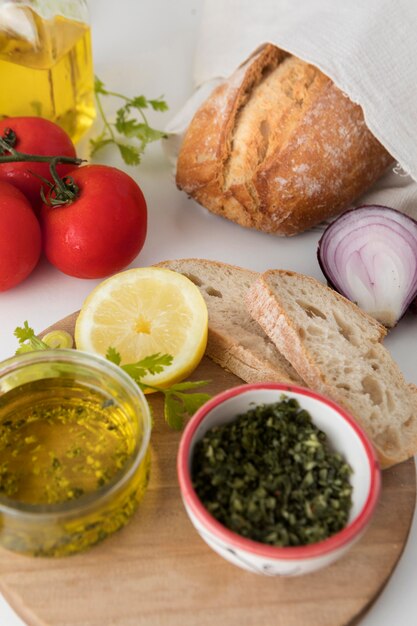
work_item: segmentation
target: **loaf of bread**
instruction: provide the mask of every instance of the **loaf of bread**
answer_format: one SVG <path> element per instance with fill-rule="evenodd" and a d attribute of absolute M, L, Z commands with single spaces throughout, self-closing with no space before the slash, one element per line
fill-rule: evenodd
<path fill-rule="evenodd" d="M 364 313 L 355 305 L 329 288 L 312 278 L 287 271 L 271 270 L 260 276 L 250 289 L 247 296 L 247 305 L 252 315 L 272 340 L 278 349 L 291 363 L 309 387 L 331 398 L 349 411 L 373 441 L 382 467 L 387 467 L 413 456 L 417 451 L 417 391 L 415 386 L 407 384 L 393 359 L 381 343 L 386 331 L 378 322 Z"/>
<path fill-rule="evenodd" d="M 393 159 L 366 127 L 362 110 L 337 88 L 331 80 L 315 67 L 271 45 L 267 45 L 236 71 L 231 78 L 218 86 L 196 113 L 186 133 L 178 158 L 176 180 L 178 187 L 212 212 L 234 221 L 243 226 L 281 235 L 294 235 L 342 211 L 378 179 Z"/>
<path fill-rule="evenodd" d="M 247 291 L 259 275 L 255 272 L 222 263 L 201 259 L 183 259 L 162 262 L 157 265 L 179 272 L 189 278 L 200 290 L 207 304 L 209 321 L 208 340 L 206 354 L 221 366 L 249 383 L 253 383 L 266 381 L 291 383 L 305 385 L 288 361 L 279 353 L 274 344 L 249 314 L 245 305 L 245 296 Z"/>

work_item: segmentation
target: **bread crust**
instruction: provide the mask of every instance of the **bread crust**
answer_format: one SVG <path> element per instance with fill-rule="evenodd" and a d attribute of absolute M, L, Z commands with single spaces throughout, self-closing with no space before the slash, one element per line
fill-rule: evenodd
<path fill-rule="evenodd" d="M 238 334 L 228 332 L 217 324 L 213 324 L 211 313 L 210 304 L 208 304 L 209 317 L 208 338 L 206 353 L 211 359 L 225 369 L 229 371 L 248 383 L 268 382 L 280 382 L 292 384 L 305 385 L 290 364 L 281 355 L 282 363 L 276 361 L 272 362 L 267 353 L 258 352 L 240 343 Z M 233 272 L 244 273 L 253 282 L 260 276 L 257 272 L 221 262 L 195 258 L 163 261 L 155 265 L 181 272 L 181 268 L 186 276 L 194 273 L 190 271 L 193 266 L 201 271 L 205 268 L 209 270 L 216 268 L 221 272 L 226 268 Z M 257 339 L 262 345 L 263 332 L 259 326 L 259 335 Z M 244 304 L 244 293 L 242 293 L 242 310 L 249 316 Z M 204 292 L 203 288 L 196 283 L 202 291 L 203 296 L 207 301 L 207 296 Z M 185 273 L 185 263 L 188 271 Z"/>
<path fill-rule="evenodd" d="M 393 159 L 366 127 L 361 109 L 336 87 L 332 81 L 316 68 L 269 44 L 235 72 L 229 80 L 217 87 L 196 113 L 188 129 L 179 153 L 176 178 L 177 186 L 211 211 L 247 227 L 280 235 L 294 235 L 342 211 L 379 178 Z M 239 136 L 243 123 L 249 127 L 244 139 Z M 238 176 L 230 178 L 230 170 L 237 169 Z M 235 166 L 240 159 L 243 165 L 240 169 Z"/>
<path fill-rule="evenodd" d="M 352 413 L 364 430 L 368 431 L 368 425 L 361 415 L 356 415 L 352 407 L 341 394 L 337 394 L 337 388 L 328 381 L 310 352 L 306 349 L 300 336 L 300 330 L 294 321 L 281 306 L 268 282 L 269 277 L 275 274 L 286 274 L 290 276 L 298 276 L 295 272 L 280 270 L 270 270 L 262 274 L 252 286 L 247 295 L 247 306 L 251 314 L 262 327 L 280 351 L 290 362 L 309 387 L 331 398 Z M 402 437 L 402 446 L 388 453 L 375 440 L 373 441 L 382 469 L 404 461 L 417 453 L 417 414 L 415 414 L 407 438 Z M 323 289 L 329 289 L 336 302 L 343 301 L 343 305 L 351 308 L 354 313 L 360 316 L 369 323 L 373 331 L 375 343 L 381 343 L 387 331 L 384 327 L 342 296 L 322 285 Z M 398 369 L 395 384 L 410 394 L 410 398 L 417 410 L 417 387 L 407 383 Z M 303 276 L 306 286 L 314 287 L 315 280 L 307 276 Z"/>

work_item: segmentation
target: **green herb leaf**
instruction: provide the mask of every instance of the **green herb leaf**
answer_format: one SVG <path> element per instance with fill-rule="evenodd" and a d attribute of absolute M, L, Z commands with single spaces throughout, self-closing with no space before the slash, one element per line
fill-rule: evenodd
<path fill-rule="evenodd" d="M 126 116 L 127 110 L 126 112 L 126 107 L 123 107 L 117 111 L 116 118 L 115 127 L 118 132 L 128 137 L 133 135 L 135 126 L 139 123 L 134 119 L 128 119 Z"/>
<path fill-rule="evenodd" d="M 120 367 L 132 377 L 143 391 L 150 390 L 161 392 L 164 396 L 164 417 L 169 426 L 175 430 L 181 430 L 186 416 L 192 416 L 201 405 L 211 398 L 210 394 L 202 393 L 184 393 L 188 390 L 199 388 L 211 382 L 207 380 L 197 381 L 186 381 L 174 384 L 170 387 L 166 389 L 144 383 L 143 378 L 147 375 L 153 375 L 161 372 L 174 361 L 172 355 L 156 353 L 148 356 L 134 364 L 127 364 Z"/>
<path fill-rule="evenodd" d="M 109 92 L 105 89 L 104 84 L 97 76 L 95 76 L 94 89 L 94 90 L 96 94 L 100 94 L 107 95 L 108 93 Z"/>
<path fill-rule="evenodd" d="M 28 325 L 28 320 L 24 321 L 23 327 L 16 327 L 14 331 L 14 335 L 18 338 L 19 343 L 23 343 L 24 341 L 29 340 L 34 337 L 35 337 L 35 333 L 33 329 Z"/>
<path fill-rule="evenodd" d="M 212 381 L 208 380 L 204 380 L 200 381 L 186 381 L 178 383 L 175 384 L 170 387 L 170 391 L 183 391 L 198 388 L 206 385 L 210 383 Z"/>
<path fill-rule="evenodd" d="M 201 406 L 211 398 L 211 395 L 206 393 L 192 393 L 194 394 L 177 393 L 176 396 L 181 399 L 184 407 L 184 411 L 189 415 L 193 415 Z"/>
<path fill-rule="evenodd" d="M 32 346 L 28 343 L 23 343 L 16 349 L 15 354 L 16 355 L 22 354 L 28 352 L 32 352 L 33 350 Z"/>
<path fill-rule="evenodd" d="M 165 396 L 164 416 L 167 422 L 173 429 L 178 430 L 182 428 L 184 421 L 187 416 L 191 416 L 206 402 L 211 398 L 211 395 L 206 393 L 184 393 L 185 390 L 193 389 L 204 386 L 211 381 L 206 380 L 201 381 L 188 381 L 175 384 L 165 390 L 161 390 Z"/>
<path fill-rule="evenodd" d="M 158 140 L 167 137 L 167 135 L 161 131 L 152 128 L 146 124 L 139 123 L 130 129 L 130 137 L 135 137 L 141 141 L 144 144 L 150 143 Z"/>
<path fill-rule="evenodd" d="M 165 420 L 170 427 L 175 430 L 181 430 L 183 426 L 184 422 L 184 408 L 183 404 L 179 399 L 174 396 L 170 394 L 165 394 L 164 414 Z"/>
<path fill-rule="evenodd" d="M 145 145 L 148 143 L 167 137 L 167 135 L 161 131 L 152 128 L 147 124 L 138 122 L 133 119 L 127 119 L 123 116 L 118 116 L 115 125 L 118 132 L 129 138 L 135 138 L 140 140 L 141 144 Z"/>
<path fill-rule="evenodd" d="M 108 360 L 117 365 L 120 365 L 121 361 L 121 356 L 119 352 L 113 347 L 109 347 L 107 350 L 105 357 Z"/>
<path fill-rule="evenodd" d="M 148 107 L 148 101 L 145 96 L 141 95 L 142 96 L 137 96 L 131 99 L 129 99 L 128 106 L 134 108 L 139 109 L 137 110 L 143 109 Z"/>
<path fill-rule="evenodd" d="M 109 144 L 114 143 L 112 139 L 109 138 L 107 139 L 99 137 L 96 140 L 92 139 L 90 141 L 90 155 L 93 156 L 100 150 Z"/>
<path fill-rule="evenodd" d="M 166 102 L 160 97 L 161 98 L 150 100 L 148 101 L 152 108 L 156 111 L 165 111 L 169 108 Z"/>
<path fill-rule="evenodd" d="M 161 98 L 149 100 L 142 95 L 130 98 L 118 93 L 113 92 L 106 89 L 103 81 L 96 77 L 95 82 L 95 93 L 97 101 L 98 110 L 103 122 L 103 130 L 97 138 L 90 140 L 91 157 L 108 144 L 114 144 L 118 149 L 122 158 L 127 165 L 138 165 L 141 160 L 141 156 L 148 144 L 166 137 L 166 133 L 153 128 L 149 124 L 144 111 L 150 107 L 155 111 L 165 112 L 168 108 L 165 101 Z M 102 96 L 117 97 L 125 103 L 117 110 L 115 123 L 110 123 L 105 114 L 101 100 Z M 120 141 L 118 135 L 134 141 L 126 142 Z M 138 113 L 140 121 L 135 118 Z M 136 139 L 140 144 L 133 143 Z M 136 113 L 132 118 L 131 112 Z"/>
<path fill-rule="evenodd" d="M 19 347 L 16 351 L 16 354 L 21 354 L 25 352 L 37 350 L 48 350 L 51 348 L 45 343 L 36 337 L 34 330 L 29 325 L 27 321 L 25 321 L 22 327 L 15 327 L 14 334 L 17 338 L 19 342 Z"/>
<path fill-rule="evenodd" d="M 167 354 L 156 353 L 148 356 L 133 364 L 128 364 L 121 366 L 135 381 L 140 381 L 147 375 L 152 375 L 163 372 L 164 368 L 172 364 L 173 358 L 171 355 Z"/>
<path fill-rule="evenodd" d="M 128 165 L 138 165 L 140 162 L 140 152 L 138 148 L 132 145 L 128 145 L 116 142 L 116 144 L 124 161 Z"/>

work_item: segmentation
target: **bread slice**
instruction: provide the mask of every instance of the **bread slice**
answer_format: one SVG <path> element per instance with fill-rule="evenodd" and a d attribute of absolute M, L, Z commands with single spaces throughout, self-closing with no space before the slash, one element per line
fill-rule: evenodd
<path fill-rule="evenodd" d="M 201 259 L 184 259 L 161 262 L 158 265 L 181 273 L 186 276 L 200 289 L 208 308 L 209 322 L 208 343 L 206 353 L 210 358 L 223 367 L 249 383 L 262 382 L 279 382 L 304 384 L 291 365 L 278 351 L 272 342 L 249 314 L 246 308 L 244 299 L 246 291 L 258 277 L 257 273 L 227 264 Z"/>
<path fill-rule="evenodd" d="M 178 157 L 176 177 L 177 186 L 211 211 L 243 226 L 281 235 L 293 235 L 337 214 L 347 207 L 379 178 L 393 159 L 366 127 L 362 109 L 337 88 L 319 69 L 268 43 L 236 70 L 232 76 L 217 87 L 197 111 L 187 130 Z"/>
<path fill-rule="evenodd" d="M 405 460 L 417 452 L 417 392 L 415 386 L 406 383 L 397 365 L 381 343 L 386 331 L 378 322 L 364 313 L 354 304 L 313 278 L 288 271 L 270 271 L 262 274 L 247 293 L 247 306 L 252 316 L 271 338 L 278 349 L 291 363 L 308 386 L 331 398 L 349 411 L 370 437 L 377 451 L 382 468 Z"/>

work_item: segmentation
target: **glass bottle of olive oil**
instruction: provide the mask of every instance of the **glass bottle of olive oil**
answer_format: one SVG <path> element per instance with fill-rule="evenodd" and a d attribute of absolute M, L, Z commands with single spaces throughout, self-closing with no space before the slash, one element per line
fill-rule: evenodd
<path fill-rule="evenodd" d="M 0 0 L 0 116 L 15 116 L 38 115 L 52 120 L 65 129 L 75 142 L 91 125 L 94 118 L 94 82 L 90 32 L 86 0 Z"/>

